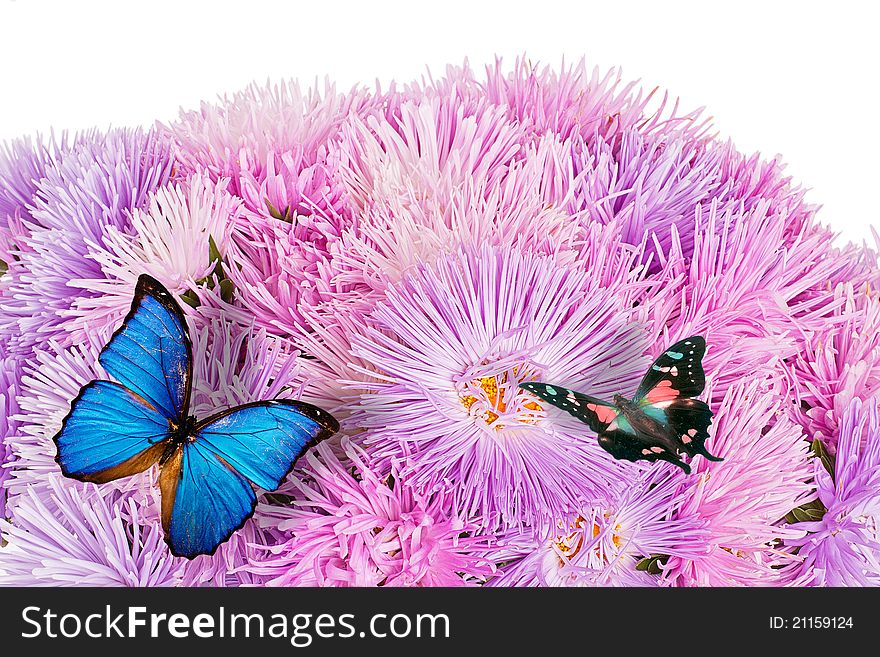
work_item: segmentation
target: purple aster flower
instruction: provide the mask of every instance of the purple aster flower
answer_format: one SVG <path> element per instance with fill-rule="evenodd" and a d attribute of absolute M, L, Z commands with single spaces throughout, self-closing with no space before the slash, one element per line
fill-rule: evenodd
<path fill-rule="evenodd" d="M 285 504 L 261 504 L 257 511 L 261 524 L 271 526 L 284 537 L 278 544 L 265 549 L 247 568 L 258 575 L 269 578 L 268 585 L 373 586 L 457 586 L 479 584 L 494 573 L 494 567 L 485 557 L 490 540 L 472 536 L 478 525 L 460 517 L 450 508 L 448 495 L 440 490 L 423 496 L 414 492 L 392 472 L 391 477 L 380 477 L 361 452 L 343 438 L 341 459 L 327 442 L 322 442 L 305 457 L 300 471 L 310 479 L 292 479 L 286 492 L 293 500 Z"/>
<path fill-rule="evenodd" d="M 675 513 L 682 503 L 686 477 L 674 466 L 659 465 L 644 471 L 632 485 L 621 492 L 616 499 L 588 507 L 559 524 L 551 537 L 538 540 L 527 534 L 500 543 L 498 560 L 506 562 L 499 575 L 490 582 L 494 586 L 649 586 L 660 583 L 656 575 L 636 568 L 638 564 L 647 559 L 674 556 L 685 558 L 699 558 L 706 553 L 706 533 L 699 518 L 674 518 Z"/>
<path fill-rule="evenodd" d="M 378 304 L 365 331 L 352 337 L 352 352 L 372 366 L 366 373 L 378 381 L 359 384 L 369 389 L 353 413 L 352 424 L 367 430 L 360 438 L 381 463 L 397 463 L 403 479 L 423 491 L 447 481 L 452 482 L 455 507 L 462 514 L 483 516 L 487 529 L 521 526 L 564 518 L 624 479 L 622 466 L 604 453 L 578 420 L 546 411 L 536 398 L 517 386 L 525 380 L 551 381 L 607 399 L 620 390 L 633 390 L 646 363 L 642 359 L 646 335 L 628 288 L 602 289 L 588 270 L 560 265 L 549 257 L 524 253 L 514 248 L 488 248 L 442 257 L 433 267 L 423 266 L 386 291 L 385 300 Z"/>
<path fill-rule="evenodd" d="M 144 521 L 144 506 L 131 498 L 121 497 L 113 490 L 63 479 L 59 474 L 46 475 L 43 487 L 28 488 L 22 495 L 16 508 L 14 521 L 0 520 L 0 529 L 8 544 L 0 552 L 0 584 L 8 586 L 172 586 L 181 584 L 184 560 L 173 557 L 164 543 L 161 526 L 151 519 Z"/>
<path fill-rule="evenodd" d="M 725 460 L 718 463 L 696 458 L 691 464 L 693 474 L 685 479 L 680 505 L 673 518 L 701 521 L 707 533 L 705 554 L 698 557 L 671 557 L 663 568 L 662 578 L 668 583 L 681 586 L 754 586 L 803 584 L 804 580 L 799 573 L 801 558 L 793 552 L 789 542 L 803 536 L 804 530 L 782 524 L 782 520 L 788 512 L 815 497 L 809 444 L 803 438 L 802 428 L 787 417 L 783 382 L 773 377 L 758 376 L 730 388 L 715 412 L 707 448 Z"/>
<path fill-rule="evenodd" d="M 83 292 L 71 303 L 71 308 L 60 313 L 63 318 L 61 327 L 72 342 L 77 342 L 82 334 L 96 331 L 103 335 L 108 326 L 116 327 L 130 307 L 132 292 L 139 276 L 145 272 L 163 281 L 170 290 L 182 291 L 196 287 L 195 282 L 213 279 L 215 271 L 229 250 L 236 221 L 241 215 L 241 202 L 226 192 L 224 183 L 216 184 L 199 175 L 194 175 L 184 181 L 164 187 L 150 194 L 142 207 L 132 211 L 125 231 L 113 226 L 104 227 L 103 248 L 95 247 L 89 257 L 100 266 L 100 273 L 95 277 L 70 280 L 69 287 Z M 211 241 L 219 253 L 212 255 Z"/>
<path fill-rule="evenodd" d="M 12 457 L 11 451 L 8 443 L 17 430 L 19 424 L 15 418 L 18 412 L 18 406 L 17 399 L 20 377 L 19 365 L 16 359 L 6 355 L 4 345 L 0 342 L 0 518 L 6 517 L 6 481 L 11 473 L 8 465 Z"/>
<path fill-rule="evenodd" d="M 110 226 L 124 232 L 130 229 L 130 212 L 145 203 L 150 193 L 166 183 L 171 176 L 173 164 L 168 143 L 153 133 L 145 133 L 139 130 L 115 130 L 103 135 L 94 134 L 60 156 L 54 167 L 48 167 L 36 190 L 30 211 L 34 224 L 29 224 L 30 234 L 24 240 L 19 259 L 10 264 L 10 279 L 0 300 L 0 330 L 22 344 L 23 353 L 28 354 L 33 345 L 56 334 L 61 312 L 68 309 L 76 297 L 95 293 L 71 287 L 70 282 L 77 279 L 93 279 L 101 276 L 101 266 L 89 255 L 105 248 L 105 236 Z"/>
<path fill-rule="evenodd" d="M 799 548 L 798 554 L 804 560 L 802 572 L 813 577 L 812 583 L 819 586 L 880 586 L 880 452 L 880 417 L 876 400 L 864 402 L 856 398 L 849 403 L 839 427 L 833 476 L 827 472 L 819 458 L 813 459 L 820 500 L 827 511 L 820 521 L 798 523 L 794 526 L 809 532 L 806 536 L 786 542 Z"/>
<path fill-rule="evenodd" d="M 0 236 L 9 228 L 6 222 L 14 222 L 20 229 L 24 227 L 24 221 L 34 223 L 31 211 L 40 182 L 49 171 L 57 167 L 60 160 L 68 156 L 75 149 L 99 137 L 95 130 L 76 135 L 70 140 L 65 132 L 57 141 L 53 134 L 48 140 L 27 137 L 0 144 Z M 4 261 L 9 262 L 8 252 L 5 248 L 0 254 Z"/>
<path fill-rule="evenodd" d="M 680 248 L 688 258 L 693 251 L 695 209 L 723 191 L 720 172 L 724 150 L 711 143 L 681 139 L 670 140 L 667 135 L 644 135 L 634 128 L 613 136 L 611 141 L 600 139 L 576 149 L 573 159 L 576 173 L 583 172 L 578 188 L 578 199 L 587 221 L 607 222 L 617 218 L 623 229 L 622 240 L 632 244 L 639 244 L 649 235 L 649 255 L 656 249 L 669 250 L 673 227 L 677 228 Z M 653 267 L 659 266 L 655 258 Z"/>

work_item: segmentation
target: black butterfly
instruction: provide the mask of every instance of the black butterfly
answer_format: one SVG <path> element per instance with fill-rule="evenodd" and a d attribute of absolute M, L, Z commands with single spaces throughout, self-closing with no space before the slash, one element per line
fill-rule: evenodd
<path fill-rule="evenodd" d="M 709 435 L 707 430 L 712 420 L 712 412 L 705 402 L 691 398 L 702 393 L 705 383 L 705 376 L 701 363 L 706 347 L 704 337 L 692 336 L 675 343 L 658 358 L 645 375 L 632 400 L 616 393 L 613 403 L 547 383 L 533 382 L 521 383 L 521 387 L 585 422 L 598 436 L 599 444 L 617 459 L 654 461 L 661 459 L 677 465 L 689 474 L 691 469 L 680 457 L 700 454 L 712 461 L 724 460 L 709 453 L 704 444 Z"/>

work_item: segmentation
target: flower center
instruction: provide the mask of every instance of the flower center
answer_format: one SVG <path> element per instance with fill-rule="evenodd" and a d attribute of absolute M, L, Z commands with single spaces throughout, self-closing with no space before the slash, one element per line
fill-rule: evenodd
<path fill-rule="evenodd" d="M 508 370 L 494 375 L 481 377 L 469 381 L 459 393 L 461 403 L 471 416 L 480 418 L 488 425 L 497 430 L 513 422 L 536 424 L 543 410 L 533 397 L 518 387 L 520 382 L 533 379 L 533 376 L 524 376 L 526 368 L 515 366 Z"/>
<path fill-rule="evenodd" d="M 555 543 L 560 552 L 569 560 L 573 559 L 581 550 L 584 544 L 586 519 L 579 514 L 574 522 L 570 524 L 572 531 L 567 535 L 558 539 Z M 620 534 L 621 528 L 620 524 L 615 524 L 612 534 L 611 541 L 615 549 L 619 549 L 623 540 Z M 594 542 L 592 549 L 595 556 L 607 563 L 609 558 L 603 552 L 599 542 Z M 595 520 L 592 524 L 591 539 L 597 539 L 601 533 L 603 528 Z M 605 513 L 605 520 L 609 520 L 609 515 Z"/>

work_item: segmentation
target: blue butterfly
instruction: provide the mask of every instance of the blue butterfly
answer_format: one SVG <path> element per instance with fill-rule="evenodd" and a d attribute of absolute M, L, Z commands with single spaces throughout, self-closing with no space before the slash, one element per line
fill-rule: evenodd
<path fill-rule="evenodd" d="M 140 275 L 130 312 L 99 355 L 99 363 L 117 381 L 93 380 L 80 390 L 54 439 L 57 447 L 57 460 L 64 475 L 81 481 L 102 483 L 143 472 L 158 462 L 160 468 L 161 516 L 166 540 L 173 554 L 189 558 L 212 553 L 253 515 L 257 500 L 252 484 L 269 491 L 277 488 L 292 468 L 295 461 L 310 445 L 334 434 L 340 425 L 328 412 L 304 402 L 288 400 L 259 401 L 238 406 L 199 420 L 189 414 L 192 379 L 192 347 L 182 309 L 168 291 L 151 276 Z"/>

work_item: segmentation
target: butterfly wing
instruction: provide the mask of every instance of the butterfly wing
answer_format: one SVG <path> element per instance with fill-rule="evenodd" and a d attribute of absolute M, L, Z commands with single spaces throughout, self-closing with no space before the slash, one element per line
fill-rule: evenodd
<path fill-rule="evenodd" d="M 102 483 L 141 472 L 153 465 L 161 457 L 170 433 L 168 419 L 144 398 L 120 384 L 96 379 L 83 387 L 71 405 L 71 410 L 62 422 L 62 428 L 54 437 L 57 449 L 56 459 L 64 475 L 78 480 Z"/>
<path fill-rule="evenodd" d="M 254 513 L 256 496 L 250 483 L 230 465 L 197 441 L 182 443 L 165 464 L 160 475 L 160 486 L 162 497 L 162 521 L 166 539 L 173 554 L 191 559 L 202 554 L 211 554 Z"/>
<path fill-rule="evenodd" d="M 594 432 L 599 433 L 606 431 L 619 415 L 619 409 L 613 405 L 591 396 L 557 386 L 539 382 L 524 382 L 520 387 L 531 392 L 543 400 L 569 413 L 588 425 Z M 625 420 L 621 415 L 620 419 Z M 612 431 L 616 430 L 612 426 Z"/>
<path fill-rule="evenodd" d="M 168 542 L 174 554 L 191 558 L 200 554 L 210 554 L 252 515 L 256 498 L 250 482 L 266 490 L 273 490 L 278 487 L 297 459 L 311 444 L 329 437 L 339 429 L 338 422 L 328 413 L 307 403 L 289 400 L 273 400 L 246 404 L 217 414 L 199 423 L 193 433 L 194 440 L 185 444 L 163 469 L 161 480 L 163 501 L 163 522 Z"/>
<path fill-rule="evenodd" d="M 643 460 L 655 460 L 662 457 L 649 450 L 650 455 L 646 456 L 643 451 L 648 446 L 643 438 L 616 406 L 590 396 L 560 387 L 538 382 L 528 382 L 519 385 L 545 401 L 569 413 L 585 423 L 597 434 L 599 445 L 616 459 L 632 461 Z"/>
<path fill-rule="evenodd" d="M 641 405 L 656 404 L 679 398 L 693 397 L 701 393 L 705 385 L 705 376 L 701 361 L 705 353 L 706 345 L 704 338 L 700 336 L 692 336 L 677 342 L 660 355 L 648 370 L 634 396 L 633 400 Z"/>
<path fill-rule="evenodd" d="M 679 450 L 685 452 L 692 457 L 699 454 L 712 461 L 722 461 L 721 457 L 716 457 L 709 453 L 705 446 L 705 441 L 709 437 L 708 428 L 711 423 L 713 415 L 709 407 L 705 402 L 694 399 L 677 399 L 658 411 L 664 414 L 666 423 L 670 428 L 671 436 Z M 648 406 L 644 409 L 656 408 Z"/>
<path fill-rule="evenodd" d="M 141 397 L 167 418 L 181 418 L 186 415 L 190 397 L 192 362 L 192 347 L 182 309 L 163 285 L 145 273 L 139 277 L 130 311 L 121 325 L 101 352 L 99 360 L 108 374 Z"/>

